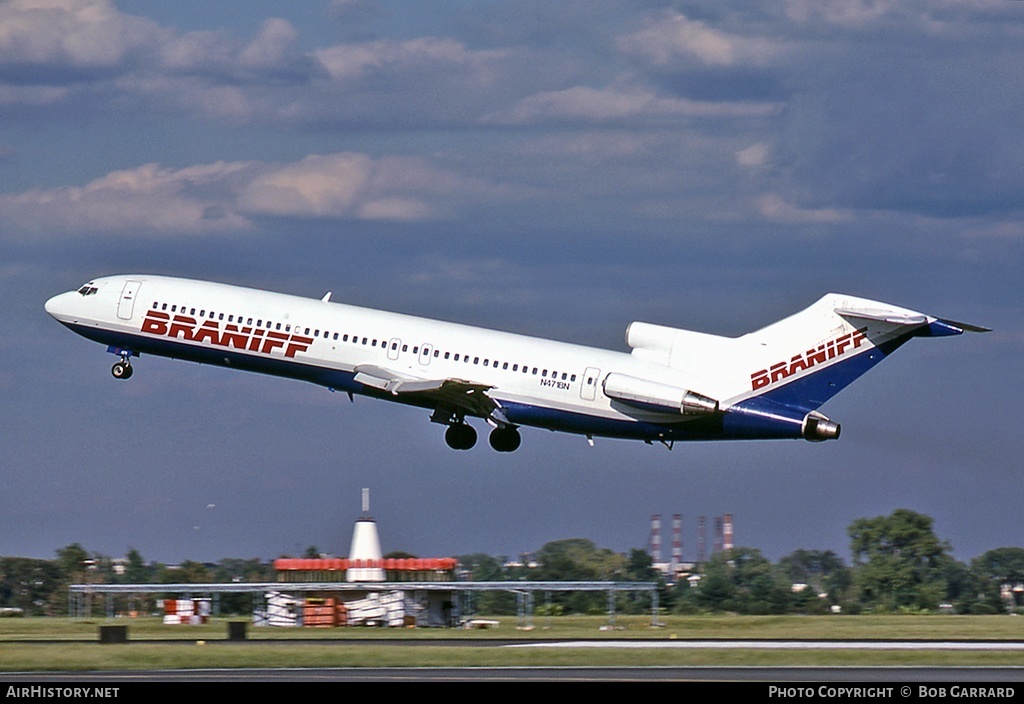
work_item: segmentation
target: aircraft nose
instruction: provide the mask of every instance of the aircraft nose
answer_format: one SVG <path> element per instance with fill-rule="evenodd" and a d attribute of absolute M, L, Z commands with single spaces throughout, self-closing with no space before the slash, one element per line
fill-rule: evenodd
<path fill-rule="evenodd" d="M 44 306 L 47 313 L 56 319 L 60 319 L 65 310 L 68 293 L 63 293 L 52 297 L 46 301 Z"/>

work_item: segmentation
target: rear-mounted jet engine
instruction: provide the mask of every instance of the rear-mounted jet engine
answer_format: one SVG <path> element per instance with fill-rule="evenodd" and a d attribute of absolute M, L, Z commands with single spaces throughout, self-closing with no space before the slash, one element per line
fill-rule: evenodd
<path fill-rule="evenodd" d="M 696 392 L 662 383 L 618 373 L 610 373 L 605 379 L 603 385 L 604 392 L 608 397 L 640 409 L 681 414 L 685 416 L 696 416 L 716 413 L 719 409 L 719 401 Z"/>

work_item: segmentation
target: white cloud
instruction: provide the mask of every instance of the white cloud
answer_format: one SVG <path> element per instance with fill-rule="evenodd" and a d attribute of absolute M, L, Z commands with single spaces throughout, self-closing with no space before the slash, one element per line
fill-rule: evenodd
<path fill-rule="evenodd" d="M 311 155 L 296 163 L 271 169 L 249 183 L 240 195 L 239 205 L 243 211 L 254 214 L 296 217 L 418 220 L 444 217 L 451 201 L 457 201 L 469 194 L 482 195 L 488 188 L 431 165 L 422 159 L 410 157 L 388 157 L 375 159 L 363 154 L 340 153 L 327 155 Z"/>
<path fill-rule="evenodd" d="M 325 156 L 317 155 L 308 156 L 298 163 L 277 168 L 256 178 L 243 190 L 239 202 L 242 208 L 254 213 L 290 216 L 320 217 L 350 213 L 357 202 L 365 198 L 373 162 L 369 156 L 358 154 L 337 154 Z"/>
<path fill-rule="evenodd" d="M 396 71 L 409 71 L 421 76 L 431 73 L 441 66 L 469 69 L 481 83 L 488 83 L 493 77 L 487 66 L 490 62 L 509 56 L 507 51 L 471 51 L 459 42 L 449 38 L 424 37 L 400 42 L 383 40 L 365 43 L 338 45 L 313 52 L 313 56 L 324 68 L 335 81 L 344 81 L 363 77 L 373 71 L 389 70 Z"/>
<path fill-rule="evenodd" d="M 265 21 L 262 25 L 257 35 L 244 47 L 239 56 L 241 62 L 245 65 L 253 67 L 274 66 L 280 65 L 292 59 L 294 55 L 294 47 L 298 34 L 292 25 L 284 19 L 273 18 Z"/>
<path fill-rule="evenodd" d="M 680 98 L 667 98 L 645 89 L 620 90 L 615 88 L 597 89 L 581 86 L 563 90 L 537 93 L 522 99 L 508 111 L 487 116 L 484 121 L 498 123 L 525 124 L 550 120 L 579 120 L 603 122 L 634 118 L 683 117 L 755 117 L 775 114 L 780 108 L 778 104 L 737 101 L 699 101 Z"/>
<path fill-rule="evenodd" d="M 769 149 L 767 145 L 763 143 L 757 143 L 735 152 L 736 163 L 741 166 L 753 168 L 764 166 L 767 162 L 769 154 Z"/>
<path fill-rule="evenodd" d="M 756 206 L 759 213 L 765 218 L 775 222 L 795 224 L 823 224 L 845 222 L 853 216 L 850 212 L 838 209 L 808 209 L 792 204 L 777 194 L 767 194 L 757 199 Z"/>
<path fill-rule="evenodd" d="M 311 155 L 296 163 L 280 165 L 251 162 L 218 162 L 175 169 L 153 164 L 115 171 L 82 186 L 32 190 L 18 194 L 0 195 L 0 222 L 8 235 L 46 234 L 129 233 L 140 235 L 198 234 L 255 229 L 254 216 L 408 221 L 441 218 L 464 200 L 494 197 L 500 190 L 432 165 L 421 159 L 404 157 L 374 158 L 361 153 Z"/>
<path fill-rule="evenodd" d="M 79 68 L 109 68 L 121 62 L 127 52 L 144 47 L 149 42 L 156 28 L 152 22 L 119 13 L 110 0 L 8 0 L 0 5 L 0 62 L 18 65 L 62 65 Z"/>
<path fill-rule="evenodd" d="M 826 23 L 857 27 L 890 13 L 897 5 L 891 0 L 787 0 L 784 4 L 787 17 L 797 22 L 807 22 L 818 18 Z M 904 3 L 900 0 L 899 5 Z"/>
<path fill-rule="evenodd" d="M 225 192 L 237 178 L 252 167 L 247 163 L 217 163 L 174 169 L 148 164 L 132 169 L 112 172 L 83 186 L 31 190 L 21 194 L 0 196 L 0 219 L 9 223 L 10 230 L 26 232 L 52 231 L 74 236 L 84 232 L 105 231 L 149 233 L 170 232 L 195 233 L 248 227 L 244 218 L 224 207 Z"/>
<path fill-rule="evenodd" d="M 703 22 L 689 19 L 685 16 L 676 12 L 667 12 L 660 16 L 648 19 L 643 29 L 618 38 L 617 43 L 620 50 L 628 54 L 642 57 L 659 66 L 679 61 L 696 61 L 706 66 L 731 66 L 745 64 L 761 65 L 777 53 L 778 48 L 768 40 L 758 37 L 735 35 L 709 26 Z"/>

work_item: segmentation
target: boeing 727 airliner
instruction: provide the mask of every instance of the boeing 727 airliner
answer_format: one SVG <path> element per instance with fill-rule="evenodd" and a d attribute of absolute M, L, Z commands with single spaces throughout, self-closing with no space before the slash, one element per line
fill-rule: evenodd
<path fill-rule="evenodd" d="M 99 278 L 46 301 L 46 312 L 74 332 L 104 345 L 120 359 L 111 367 L 114 378 L 127 380 L 133 373 L 132 359 L 145 353 L 308 381 L 333 390 L 373 397 L 430 409 L 430 420 L 448 426 L 444 439 L 452 449 L 466 450 L 475 445 L 477 434 L 466 418 L 483 418 L 492 428 L 488 439 L 495 450 L 509 453 L 520 446 L 519 426 L 529 426 L 584 435 L 658 441 L 671 448 L 675 441 L 794 438 L 821 441 L 840 437 L 840 426 L 817 411 L 827 400 L 913 337 L 947 336 L 988 330 L 849 295 L 828 294 L 803 311 L 754 332 L 731 338 L 634 321 L 625 331 L 629 354 L 335 303 L 329 294 L 318 300 L 215 283 L 149 275 L 122 275 Z"/>

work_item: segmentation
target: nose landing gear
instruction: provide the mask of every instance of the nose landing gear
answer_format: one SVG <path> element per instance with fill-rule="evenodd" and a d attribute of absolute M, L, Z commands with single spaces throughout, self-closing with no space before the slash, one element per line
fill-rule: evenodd
<path fill-rule="evenodd" d="M 111 372 L 115 379 L 125 380 L 131 377 L 133 373 L 133 368 L 128 360 L 126 359 L 116 363 L 112 366 Z"/>
<path fill-rule="evenodd" d="M 136 355 L 132 350 L 112 346 L 108 348 L 108 352 L 116 354 L 120 357 L 120 361 L 114 364 L 111 370 L 112 375 L 117 379 L 121 380 L 125 380 L 131 377 L 133 373 L 133 369 L 130 362 L 131 357 Z"/>

